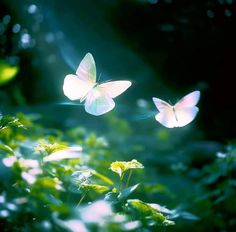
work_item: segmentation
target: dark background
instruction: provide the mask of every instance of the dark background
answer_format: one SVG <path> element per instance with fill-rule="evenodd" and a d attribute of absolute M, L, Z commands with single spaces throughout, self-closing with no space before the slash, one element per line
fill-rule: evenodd
<path fill-rule="evenodd" d="M 214 139 L 226 142 L 234 138 L 235 98 L 234 94 L 235 62 L 236 47 L 235 42 L 235 1 L 214 0 L 176 1 L 169 0 L 151 1 L 104 1 L 38 1 L 35 11 L 29 8 L 35 2 L 31 1 L 10 1 L 1 1 L 0 13 L 2 18 L 9 14 L 11 18 L 7 31 L 1 35 L 1 57 L 8 57 L 10 61 L 20 64 L 20 72 L 14 81 L 5 86 L 1 86 L 1 92 L 6 92 L 8 100 L 7 105 L 32 104 L 39 104 L 52 102 L 64 98 L 61 89 L 64 76 L 68 73 L 72 73 L 86 52 L 90 51 L 94 55 L 98 70 L 105 79 L 129 79 L 133 81 L 133 85 L 127 98 L 131 105 L 140 97 L 151 102 L 151 97 L 155 96 L 173 102 L 192 90 L 199 89 L 202 93 L 198 118 L 198 124 L 208 139 Z M 25 46 L 20 46 L 21 37 L 26 31 L 31 37 L 31 42 Z M 12 86 L 16 86 L 20 89 L 22 101 L 11 95 Z M 21 30 L 17 33 L 12 33 L 12 27 L 17 23 L 21 25 Z M 3 98 L 0 104 L 4 104 Z"/>

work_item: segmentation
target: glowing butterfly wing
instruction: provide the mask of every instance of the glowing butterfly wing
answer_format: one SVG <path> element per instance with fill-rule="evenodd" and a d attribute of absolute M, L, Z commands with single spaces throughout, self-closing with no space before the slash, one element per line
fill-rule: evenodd
<path fill-rule="evenodd" d="M 175 115 L 173 110 L 173 106 L 172 106 L 166 102 L 158 98 L 153 98 L 153 101 L 159 111 L 160 112 L 156 114 L 155 119 L 160 123 L 166 127 L 168 128 L 172 128 L 176 126 L 176 120 Z"/>
<path fill-rule="evenodd" d="M 93 88 L 88 94 L 86 98 L 85 105 L 85 111 L 93 115 L 98 116 L 108 112 L 114 108 L 115 104 L 115 103 L 112 98 L 102 91 L 99 87 L 100 86 Z"/>
<path fill-rule="evenodd" d="M 153 98 L 155 97 L 152 98 L 155 105 L 160 112 L 164 111 L 168 108 L 172 108 L 172 106 L 166 102 L 158 98 Z"/>
<path fill-rule="evenodd" d="M 174 107 L 176 108 L 174 109 L 182 109 L 187 107 L 191 107 L 195 106 L 198 102 L 200 98 L 200 91 L 195 91 L 193 92 L 192 92 L 188 94 L 181 99 L 176 103 Z"/>
<path fill-rule="evenodd" d="M 182 127 L 188 124 L 192 121 L 193 121 L 196 116 L 198 112 L 198 108 L 195 106 L 192 107 L 184 108 L 177 110 L 175 110 L 176 120 L 176 127 Z"/>
<path fill-rule="evenodd" d="M 86 81 L 84 82 L 96 83 L 96 67 L 94 59 L 92 55 L 93 54 L 87 53 L 80 63 L 77 69 L 76 74 L 79 78 L 80 79 Z"/>
<path fill-rule="evenodd" d="M 99 85 L 99 87 L 101 90 L 101 91 L 105 93 L 112 98 L 114 98 L 118 96 L 128 89 L 131 85 L 131 82 L 129 81 L 110 81 L 112 82 L 107 82 Z"/>
<path fill-rule="evenodd" d="M 185 96 L 179 101 L 174 106 L 177 122 L 176 126 L 179 127 L 185 126 L 186 125 L 193 121 L 196 116 L 198 112 L 198 107 L 195 106 L 198 102 L 200 98 L 200 91 L 194 91 Z"/>
<path fill-rule="evenodd" d="M 70 74 L 65 77 L 63 87 L 64 94 L 71 100 L 76 100 L 80 99 L 80 101 L 83 101 L 88 93 L 93 87 L 96 83 L 96 68 L 93 56 L 89 53 L 88 52 L 80 63 L 78 67 L 75 75 Z"/>
<path fill-rule="evenodd" d="M 94 84 L 90 82 L 82 80 L 83 79 L 78 78 L 78 76 L 70 74 L 65 77 L 63 87 L 63 91 L 65 95 L 66 96 L 71 100 L 76 100 L 80 99 L 81 102 L 86 96 L 89 91 L 93 88 Z"/>

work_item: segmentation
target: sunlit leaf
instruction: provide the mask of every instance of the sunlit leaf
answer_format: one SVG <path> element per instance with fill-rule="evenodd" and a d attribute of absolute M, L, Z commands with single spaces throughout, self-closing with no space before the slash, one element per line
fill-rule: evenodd
<path fill-rule="evenodd" d="M 165 207 L 155 203 L 149 203 L 150 206 L 155 209 L 159 212 L 167 214 L 173 214 L 173 210 L 169 210 L 169 209 Z"/>
<path fill-rule="evenodd" d="M 129 205 L 130 205 L 135 208 L 142 214 L 149 215 L 153 213 L 154 211 L 158 211 L 156 210 L 152 207 L 149 204 L 137 199 L 128 199 L 127 201 Z"/>
<path fill-rule="evenodd" d="M 130 169 L 137 169 L 144 168 L 144 167 L 141 163 L 134 159 L 131 161 L 126 162 L 124 161 L 118 161 L 111 163 L 110 168 L 112 171 L 116 173 L 121 177 L 123 173 Z"/>
<path fill-rule="evenodd" d="M 6 115 L 8 116 L 2 116 L 0 119 L 0 130 L 10 127 L 26 128 L 25 127 L 21 122 L 20 122 L 18 118 L 10 116 Z"/>
<path fill-rule="evenodd" d="M 9 154 L 13 155 L 14 153 L 13 149 L 7 145 L 1 144 L 0 145 L 0 150 L 1 150 Z"/>
<path fill-rule="evenodd" d="M 146 220 L 147 218 L 149 222 L 147 223 L 151 226 L 153 225 L 166 226 L 170 226 L 175 225 L 175 222 L 166 218 L 167 217 L 163 216 L 163 214 L 156 212 L 154 213 L 150 216 L 146 217 Z"/>
<path fill-rule="evenodd" d="M 128 201 L 127 199 L 128 205 L 137 210 L 142 217 L 145 217 L 148 221 L 149 225 L 166 225 L 164 226 L 170 225 L 174 225 L 174 222 L 170 220 L 159 211 L 157 207 L 155 207 L 155 205 L 143 202 L 143 201 L 136 199 L 129 199 Z"/>
<path fill-rule="evenodd" d="M 44 140 L 40 140 L 38 144 L 34 149 L 36 151 L 44 152 L 44 151 L 49 155 L 54 152 L 66 149 L 68 149 L 68 146 L 67 146 L 63 144 L 55 143 L 51 144 Z"/>
<path fill-rule="evenodd" d="M 127 198 L 130 194 L 134 192 L 135 190 L 139 185 L 140 184 L 136 184 L 136 185 L 129 187 L 123 190 L 119 193 L 118 198 L 119 200 L 123 200 Z"/>
<path fill-rule="evenodd" d="M 94 191 L 98 193 L 102 193 L 108 191 L 109 189 L 109 187 L 101 185 L 94 184 L 82 183 L 80 187 L 87 192 L 88 191 Z"/>
<path fill-rule="evenodd" d="M 17 66 L 12 66 L 8 64 L 5 60 L 0 59 L 0 86 L 5 84 L 12 80 L 15 77 L 19 70 L 19 67 Z"/>
<path fill-rule="evenodd" d="M 42 177 L 44 178 L 41 178 L 37 180 L 37 184 L 41 185 L 43 187 L 51 189 L 59 190 L 63 190 L 63 188 L 60 181 L 56 178 Z"/>

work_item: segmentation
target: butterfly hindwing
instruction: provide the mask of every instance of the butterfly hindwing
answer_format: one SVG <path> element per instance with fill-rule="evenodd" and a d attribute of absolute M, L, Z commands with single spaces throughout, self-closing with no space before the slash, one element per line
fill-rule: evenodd
<path fill-rule="evenodd" d="M 166 109 L 162 111 L 157 114 L 156 113 L 155 119 L 160 123 L 165 126 L 165 127 L 170 128 L 176 127 L 176 119 L 172 108 L 166 108 Z"/>
<path fill-rule="evenodd" d="M 88 94 L 85 101 L 85 111 L 93 115 L 98 116 L 108 112 L 114 108 L 115 104 L 115 103 L 112 98 L 105 93 L 100 90 L 99 87 L 95 87 L 97 88 L 92 89 Z"/>
<path fill-rule="evenodd" d="M 183 108 L 179 110 L 175 110 L 176 120 L 176 127 L 182 127 L 188 124 L 192 121 L 193 121 L 196 116 L 198 112 L 198 108 L 195 106 L 193 107 L 191 107 Z"/>

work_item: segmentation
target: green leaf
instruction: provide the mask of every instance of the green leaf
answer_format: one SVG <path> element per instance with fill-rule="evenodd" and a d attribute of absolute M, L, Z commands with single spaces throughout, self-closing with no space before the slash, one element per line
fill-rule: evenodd
<path fill-rule="evenodd" d="M 175 222 L 167 219 L 163 214 L 156 212 L 154 213 L 150 216 L 146 217 L 147 220 L 148 218 L 148 224 L 151 225 L 156 224 L 154 225 L 162 226 L 166 226 L 175 225 Z"/>
<path fill-rule="evenodd" d="M 9 154 L 13 155 L 14 153 L 14 152 L 11 147 L 8 146 L 3 144 L 0 144 L 0 150 L 2 150 Z"/>
<path fill-rule="evenodd" d="M 0 130 L 10 127 L 26 128 L 25 127 L 21 122 L 20 122 L 18 118 L 10 116 L 6 115 L 8 116 L 5 116 L 1 117 L 0 122 Z"/>
<path fill-rule="evenodd" d="M 46 152 L 48 155 L 54 152 L 65 149 L 69 149 L 67 148 L 69 147 L 63 144 L 55 143 L 51 144 L 44 140 L 41 140 L 37 143 L 39 144 L 35 147 L 34 148 L 35 151 L 44 152 Z"/>
<path fill-rule="evenodd" d="M 138 210 L 141 214 L 148 215 L 152 214 L 155 211 L 157 211 L 149 205 L 149 204 L 137 199 L 128 199 L 127 201 L 129 205 Z"/>
<path fill-rule="evenodd" d="M 119 200 L 123 200 L 127 198 L 131 193 L 135 191 L 135 190 L 139 185 L 140 184 L 136 184 L 136 185 L 129 187 L 123 190 L 119 193 L 118 198 Z"/>
<path fill-rule="evenodd" d="M 174 225 L 174 222 L 169 220 L 168 219 L 168 218 L 161 213 L 155 205 L 156 204 L 149 204 L 137 199 L 130 199 L 128 200 L 127 201 L 129 206 L 130 206 L 139 212 L 139 214 L 147 220 L 149 225 L 162 225 L 166 226 L 170 225 Z"/>
<path fill-rule="evenodd" d="M 61 190 L 59 191 L 63 190 L 62 183 L 57 178 L 41 177 L 43 178 L 39 178 L 36 183 L 38 187 L 39 185 L 40 187 L 41 188 L 52 189 L 56 191 Z"/>
<path fill-rule="evenodd" d="M 5 84 L 12 80 L 15 77 L 19 70 L 19 67 L 17 66 L 11 66 L 4 60 L 0 59 L 0 86 Z"/>
<path fill-rule="evenodd" d="M 105 200 L 113 204 L 117 204 L 119 202 L 118 199 L 118 193 L 114 192 L 110 192 L 106 193 L 104 200 Z"/>
<path fill-rule="evenodd" d="M 109 187 L 101 185 L 94 184 L 82 183 L 84 184 L 80 184 L 82 185 L 80 186 L 82 190 L 85 190 L 86 192 L 89 191 L 94 191 L 98 193 L 102 193 L 108 191 L 109 189 Z"/>
<path fill-rule="evenodd" d="M 116 173 L 121 177 L 123 173 L 130 169 L 137 169 L 144 168 L 144 167 L 141 163 L 134 159 L 131 161 L 126 162 L 124 161 L 118 161 L 111 163 L 110 168 L 112 171 Z"/>

